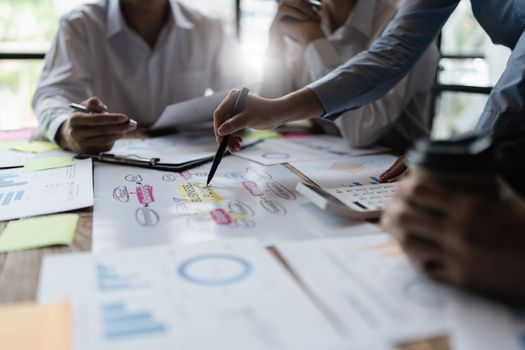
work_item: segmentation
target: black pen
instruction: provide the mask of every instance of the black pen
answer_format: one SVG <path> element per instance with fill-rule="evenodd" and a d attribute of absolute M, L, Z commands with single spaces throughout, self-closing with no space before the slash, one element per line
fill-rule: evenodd
<path fill-rule="evenodd" d="M 213 161 L 207 180 L 206 185 L 208 186 L 212 179 L 220 163 L 228 145 L 230 137 L 230 135 L 224 136 L 214 157 Z M 232 111 L 230 117 L 232 117 L 240 113 L 244 108 L 249 91 L 249 89 L 244 87 L 239 94 L 235 103 Z"/>
<path fill-rule="evenodd" d="M 93 113 L 93 111 L 89 109 L 89 108 L 83 105 L 75 103 L 70 103 L 69 106 L 70 108 L 75 110 L 79 112 L 86 113 Z M 137 125 L 138 124 L 135 120 L 128 117 L 128 121 L 124 123 L 131 124 Z"/>

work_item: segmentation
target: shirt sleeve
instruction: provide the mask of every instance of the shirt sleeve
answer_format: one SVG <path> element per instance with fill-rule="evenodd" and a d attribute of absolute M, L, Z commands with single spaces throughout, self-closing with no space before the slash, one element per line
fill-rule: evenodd
<path fill-rule="evenodd" d="M 340 117 L 334 121 L 346 141 L 353 147 L 367 147 L 375 143 L 389 131 L 409 104 L 413 103 L 417 99 L 421 102 L 428 101 L 436 76 L 439 55 L 436 45 L 431 45 L 408 75 L 403 78 L 398 84 L 381 98 L 365 105 L 360 108 L 342 113 Z M 425 103 L 415 103 L 424 107 L 418 109 L 417 114 L 418 121 L 411 121 L 425 128 L 428 124 L 426 119 L 428 111 Z"/>
<path fill-rule="evenodd" d="M 368 50 L 357 55 L 319 80 L 308 85 L 318 97 L 326 112 L 324 119 L 334 120 L 345 111 L 354 109 L 380 98 L 393 88 L 409 71 L 432 42 L 460 0 L 407 0 L 383 33 Z"/>
<path fill-rule="evenodd" d="M 85 46 L 89 41 L 65 19 L 61 19 L 58 32 L 55 37 L 51 48 L 46 55 L 44 66 L 37 89 L 33 97 L 32 104 L 41 129 L 51 141 L 55 141 L 56 133 L 63 122 L 67 120 L 71 112 L 67 105 L 71 102 L 80 102 L 88 97 L 91 84 L 89 70 L 89 48 Z"/>
<path fill-rule="evenodd" d="M 524 30 L 507 63 L 507 67 L 495 86 L 488 99 L 487 103 L 476 128 L 477 132 L 490 134 L 497 137 L 525 130 L 525 32 Z"/>

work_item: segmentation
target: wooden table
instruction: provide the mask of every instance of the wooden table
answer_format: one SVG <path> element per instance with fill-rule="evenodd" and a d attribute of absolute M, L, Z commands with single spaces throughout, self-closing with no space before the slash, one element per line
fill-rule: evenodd
<path fill-rule="evenodd" d="M 91 250 L 93 213 L 92 208 L 73 211 L 81 216 L 77 228 L 74 242 L 71 246 L 65 247 L 54 247 L 6 253 L 0 254 L 0 304 L 35 301 L 37 290 L 41 265 L 44 255 L 53 254 L 75 252 L 87 252 Z M 446 350 L 450 349 L 449 342 L 447 337 L 440 337 L 438 338 L 398 346 L 395 350 Z M 0 222 L 0 232 L 3 232 L 7 222 Z"/>

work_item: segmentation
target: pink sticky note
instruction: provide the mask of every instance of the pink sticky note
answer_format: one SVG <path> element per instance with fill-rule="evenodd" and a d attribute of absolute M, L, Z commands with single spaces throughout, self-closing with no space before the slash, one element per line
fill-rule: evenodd
<path fill-rule="evenodd" d="M 7 140 L 13 140 L 30 139 L 32 135 L 33 129 L 31 128 L 24 128 L 26 129 L 8 130 L 0 131 L 0 140 L 4 141 Z"/>

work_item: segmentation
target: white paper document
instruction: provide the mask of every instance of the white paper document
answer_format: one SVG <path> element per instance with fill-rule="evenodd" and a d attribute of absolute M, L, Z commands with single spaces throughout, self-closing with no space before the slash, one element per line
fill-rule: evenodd
<path fill-rule="evenodd" d="M 11 150 L 7 149 L 0 149 L 0 168 L 4 168 L 23 167 L 27 159 L 34 157 L 35 155 L 31 153 L 25 153 Z"/>
<path fill-rule="evenodd" d="M 73 302 L 73 350 L 132 350 L 137 349 L 231 350 L 235 349 L 258 350 L 313 350 L 350 349 L 340 346 L 341 338 L 322 314 L 281 265 L 263 248 L 251 240 L 232 241 L 177 247 L 147 248 L 95 255 L 87 254 L 76 254 L 46 257 L 43 264 L 39 288 L 39 302 L 47 303 L 67 297 Z"/>
<path fill-rule="evenodd" d="M 519 309 L 492 302 L 476 297 L 462 294 L 454 301 L 452 309 L 452 322 L 453 330 L 452 339 L 455 350 L 491 350 L 495 349 L 516 350 L 525 350 L 525 309 Z"/>
<path fill-rule="evenodd" d="M 372 155 L 370 156 L 362 156 L 358 157 L 344 156 L 334 159 L 325 159 L 313 161 L 301 162 L 292 162 L 291 165 L 322 188 L 331 188 L 353 186 L 367 185 L 379 183 L 379 175 L 391 166 L 397 158 L 390 155 Z"/>
<path fill-rule="evenodd" d="M 139 159 L 144 159 L 159 158 L 161 163 L 168 163 L 177 164 L 214 155 L 217 150 L 218 145 L 213 135 L 170 135 L 166 136 L 145 139 L 131 138 L 118 140 L 112 149 L 108 152 L 116 156 L 125 157 L 135 157 Z"/>
<path fill-rule="evenodd" d="M 218 106 L 225 98 L 229 91 L 221 91 L 209 96 L 204 96 L 174 104 L 167 107 L 153 126 L 152 130 L 177 127 L 177 126 L 207 122 L 212 123 L 213 121 L 213 113 Z"/>
<path fill-rule="evenodd" d="M 279 243 L 276 248 L 291 268 L 337 327 L 346 337 L 349 342 L 357 342 L 376 337 L 391 342 L 424 339 L 429 336 L 441 335 L 447 331 L 447 326 L 445 310 L 451 299 L 450 290 L 429 281 L 414 269 L 401 250 L 397 242 L 386 235 L 379 234 L 374 236 L 342 239 L 332 239 Z"/>
<path fill-rule="evenodd" d="M 252 237 L 267 243 L 279 241 L 332 236 L 337 237 L 376 231 L 377 227 L 368 223 L 341 219 L 320 211 L 311 203 L 295 191 L 298 178 L 283 166 L 265 167 L 234 157 L 224 157 L 210 186 L 205 185 L 211 163 L 178 174 L 147 169 L 99 164 L 95 165 L 95 202 L 93 228 L 93 250 L 98 252 L 125 248 L 180 243 L 191 243 L 209 240 Z"/>
<path fill-rule="evenodd" d="M 342 138 L 333 136 L 324 135 L 295 138 L 289 138 L 272 140 L 266 140 L 256 146 L 235 153 L 236 156 L 243 158 L 265 165 L 269 165 L 332 158 L 338 158 L 342 156 L 357 156 L 376 153 L 384 151 L 384 149 L 357 149 L 349 148 L 347 144 Z"/>
<path fill-rule="evenodd" d="M 23 168 L 0 170 L 0 221 L 72 210 L 93 206 L 93 188 L 92 163 L 90 158 L 81 160 L 74 160 L 74 166 L 33 172 L 24 172 Z"/>

